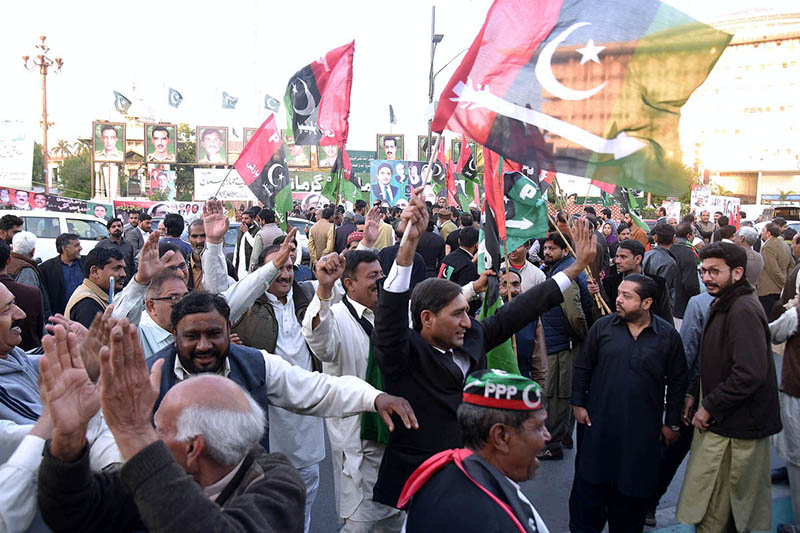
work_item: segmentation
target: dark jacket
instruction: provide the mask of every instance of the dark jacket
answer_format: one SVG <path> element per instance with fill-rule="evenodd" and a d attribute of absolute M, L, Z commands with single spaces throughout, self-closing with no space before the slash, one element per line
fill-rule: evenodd
<path fill-rule="evenodd" d="M 64 281 L 63 277 L 62 264 L 60 256 L 56 256 L 42 263 L 39 267 L 42 281 L 46 289 L 50 302 L 51 314 L 63 314 L 70 295 L 65 295 Z M 85 257 L 79 259 L 82 271 L 85 263 Z"/>
<path fill-rule="evenodd" d="M 745 278 L 723 291 L 712 304 L 703 334 L 700 358 L 700 378 L 695 380 L 690 390 L 696 398 L 702 385 L 702 405 L 711 415 L 710 431 L 725 437 L 745 439 L 760 439 L 776 433 L 782 429 L 779 409 L 777 377 L 771 350 L 771 337 L 765 314 L 753 288 Z"/>
<path fill-rule="evenodd" d="M 421 237 L 417 247 L 417 251 L 424 259 L 426 267 L 426 277 L 436 277 L 441 263 L 445 256 L 445 243 L 441 236 L 430 231 L 425 231 Z"/>
<path fill-rule="evenodd" d="M 356 230 L 356 225 L 351 222 L 344 222 L 340 227 L 335 230 L 335 234 L 334 251 L 337 253 L 342 253 L 345 248 L 348 236 Z"/>
<path fill-rule="evenodd" d="M 25 351 L 40 347 L 44 328 L 43 305 L 41 292 L 37 289 L 21 283 L 16 282 L 12 277 L 7 274 L 0 274 L 0 282 L 4 284 L 15 297 L 15 304 L 26 313 L 26 317 L 21 323 L 22 334 L 22 341 L 18 346 Z"/>
<path fill-rule="evenodd" d="M 117 249 L 123 254 L 124 258 L 126 274 L 126 282 L 132 279 L 137 271 L 135 260 L 136 252 L 132 243 L 123 238 L 119 244 L 115 242 L 109 237 L 97 242 L 96 247 L 100 248 Z"/>
<path fill-rule="evenodd" d="M 227 358 L 231 369 L 228 377 L 248 392 L 267 414 L 270 401 L 267 399 L 266 376 L 266 369 L 263 356 L 259 350 L 245 346 L 230 343 Z M 160 392 L 153 408 L 155 414 L 167 392 L 178 383 L 178 379 L 174 371 L 174 367 L 177 356 L 177 350 L 174 342 L 156 354 L 147 362 L 150 367 L 159 359 L 164 359 L 161 376 Z M 269 450 L 268 426 L 266 427 L 261 443 L 265 450 Z"/>
<path fill-rule="evenodd" d="M 429 457 L 445 449 L 462 447 L 462 440 L 455 412 L 461 402 L 465 376 L 449 356 L 444 355 L 426 342 L 419 332 L 409 329 L 406 321 L 397 318 L 407 316 L 411 290 L 396 294 L 383 289 L 380 293 L 372 338 L 375 359 L 382 373 L 386 392 L 406 398 L 416 413 L 420 430 L 408 430 L 396 423 L 383 457 L 373 495 L 373 500 L 395 507 L 403 485 L 413 471 Z M 459 353 L 468 357 L 470 364 L 468 373 L 487 367 L 486 352 L 506 340 L 526 324 L 536 319 L 545 310 L 560 303 L 563 297 L 556 282 L 549 280 L 524 292 L 510 303 L 501 307 L 496 314 L 481 321 L 472 320 Z"/>
<path fill-rule="evenodd" d="M 576 332 L 571 326 L 567 316 L 561 306 L 555 306 L 542 313 L 541 317 L 543 329 L 545 334 L 548 355 L 570 349 L 573 342 L 582 339 L 581 332 Z M 585 320 L 589 322 L 592 315 L 592 305 L 586 283 L 586 275 L 582 272 L 576 280 L 581 293 L 581 306 Z M 574 261 L 574 257 L 568 256 L 547 267 L 546 272 L 548 279 L 570 266 Z"/>
<path fill-rule="evenodd" d="M 400 244 L 398 243 L 391 245 L 380 250 L 377 255 L 384 275 L 388 274 L 398 254 Z M 410 289 L 413 290 L 416 285 L 426 279 L 426 267 L 424 259 L 420 253 L 416 252 L 412 265 L 412 269 L 410 283 Z"/>
<path fill-rule="evenodd" d="M 440 268 L 439 277 L 445 278 L 450 280 L 461 286 L 476 280 L 479 278 L 476 265 L 472 260 L 472 258 L 468 252 L 461 248 L 457 248 L 445 257 Z"/>
<path fill-rule="evenodd" d="M 672 254 L 670 249 L 656 246 L 649 251 L 645 253 L 641 264 L 643 273 L 656 275 L 665 280 L 668 289 L 668 293 L 670 300 L 670 306 L 675 300 L 675 288 L 678 281 L 678 270 L 675 258 Z"/>
<path fill-rule="evenodd" d="M 38 483 L 39 508 L 46 523 L 55 531 L 96 532 L 124 532 L 133 531 L 203 533 L 211 531 L 264 532 L 302 532 L 304 525 L 305 487 L 298 472 L 283 454 L 268 454 L 257 446 L 251 449 L 238 471 L 215 501 L 210 500 L 195 481 L 176 461 L 163 441 L 156 441 L 140 451 L 117 470 L 99 473 L 90 472 L 88 447 L 76 462 L 66 463 L 52 457 L 48 442 L 39 468 Z"/>
<path fill-rule="evenodd" d="M 677 238 L 675 244 L 671 247 L 670 251 L 677 265 L 675 292 L 675 298 L 673 302 L 673 316 L 682 319 L 687 305 L 690 298 L 700 293 L 699 280 L 697 266 L 697 261 L 698 257 L 692 246 L 684 238 Z"/>

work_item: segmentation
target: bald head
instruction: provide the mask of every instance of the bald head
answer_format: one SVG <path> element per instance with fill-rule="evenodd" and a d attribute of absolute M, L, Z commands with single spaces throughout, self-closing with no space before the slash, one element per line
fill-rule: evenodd
<path fill-rule="evenodd" d="M 199 479 L 203 477 L 201 470 L 205 464 L 208 469 L 217 466 L 232 467 L 239 463 L 263 436 L 266 420 L 263 410 L 247 392 L 230 379 L 211 374 L 201 374 L 182 381 L 168 391 L 154 417 L 158 433 L 187 472 Z M 181 456 L 185 449 L 182 445 L 202 437 L 204 454 L 213 465 L 209 466 L 203 461 L 196 462 L 196 469 L 192 470 L 192 463 Z"/>

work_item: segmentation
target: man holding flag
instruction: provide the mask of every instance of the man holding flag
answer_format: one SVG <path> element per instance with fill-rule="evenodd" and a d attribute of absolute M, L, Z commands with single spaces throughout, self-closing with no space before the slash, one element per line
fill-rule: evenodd
<path fill-rule="evenodd" d="M 416 286 L 412 294 L 409 288 L 412 265 L 417 246 L 428 225 L 428 212 L 421 196 L 422 189 L 417 189 L 401 216 L 401 230 L 410 224 L 407 243 L 401 246 L 379 296 L 372 337 L 375 359 L 382 373 L 386 391 L 395 394 L 401 393 L 417 410 L 420 430 L 411 432 L 399 427 L 390 436 L 373 493 L 373 500 L 396 507 L 402 487 L 413 471 L 429 457 L 443 450 L 462 446 L 456 411 L 461 401 L 464 380 L 470 373 L 487 367 L 487 351 L 506 341 L 519 329 L 562 301 L 562 293 L 594 258 L 596 251 L 595 240 L 585 220 L 577 221 L 573 233 L 577 257 L 573 264 L 549 280 L 527 291 L 483 321 L 474 320 L 467 314 L 468 304 L 459 285 L 446 279 L 431 278 Z M 410 300 L 413 329 L 408 328 L 404 320 L 397 320 L 408 312 Z"/>

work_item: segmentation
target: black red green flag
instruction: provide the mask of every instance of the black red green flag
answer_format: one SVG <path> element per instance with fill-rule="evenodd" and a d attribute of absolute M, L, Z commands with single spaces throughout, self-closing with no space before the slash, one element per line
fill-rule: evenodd
<path fill-rule="evenodd" d="M 329 52 L 294 74 L 289 81 L 284 99 L 285 108 L 287 112 L 287 132 L 297 145 L 345 145 L 348 136 L 351 86 L 352 86 L 354 45 L 354 41 Z"/>
<path fill-rule="evenodd" d="M 487 201 L 484 205 L 484 221 L 482 229 L 485 247 L 485 253 L 490 259 L 491 268 L 500 275 L 498 268 L 500 264 L 500 245 L 498 239 L 498 234 L 492 210 Z M 491 369 L 497 369 L 518 374 L 519 369 L 517 360 L 515 356 L 511 339 L 510 338 L 487 352 L 487 366 Z M 490 276 L 487 280 L 487 286 L 479 317 L 481 319 L 494 315 L 503 304 L 500 295 L 498 277 Z"/>
<path fill-rule="evenodd" d="M 234 165 L 234 167 L 245 183 L 264 206 L 274 209 L 277 213 L 282 214 L 292 209 L 292 201 L 289 174 L 285 159 L 284 149 L 274 116 L 270 115 L 258 129 L 244 148 Z"/>
<path fill-rule="evenodd" d="M 699 22 L 657 0 L 495 0 L 479 33 L 444 90 L 431 127 L 436 133 L 446 129 L 461 133 L 509 159 L 540 170 L 570 174 L 663 194 L 680 196 L 690 188 L 684 177 L 678 134 L 681 107 L 708 75 L 732 36 Z"/>

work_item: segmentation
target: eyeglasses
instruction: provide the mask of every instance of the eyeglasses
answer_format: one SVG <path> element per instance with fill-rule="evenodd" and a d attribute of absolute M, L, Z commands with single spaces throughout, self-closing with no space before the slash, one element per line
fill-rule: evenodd
<path fill-rule="evenodd" d="M 154 301 L 165 301 L 169 300 L 172 305 L 173 303 L 173 305 L 179 301 L 184 295 L 173 295 L 169 296 L 152 298 L 149 300 Z"/>
<path fill-rule="evenodd" d="M 706 269 L 701 267 L 700 272 L 701 277 L 707 275 L 713 278 L 717 278 L 721 273 L 730 271 L 730 269 L 726 269 L 722 270 L 715 268 Z"/>

